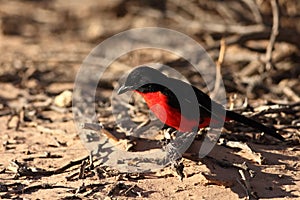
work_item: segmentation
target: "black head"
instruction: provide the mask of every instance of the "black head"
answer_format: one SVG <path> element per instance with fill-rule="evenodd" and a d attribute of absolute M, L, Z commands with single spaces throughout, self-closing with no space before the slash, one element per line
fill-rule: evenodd
<path fill-rule="evenodd" d="M 132 71 L 129 74 L 125 82 L 119 89 L 117 93 L 120 94 L 124 93 L 128 91 L 137 90 L 143 86 L 147 85 L 151 83 L 158 84 L 163 82 L 167 77 L 159 71 L 153 68 L 151 68 L 146 66 L 142 66 L 137 68 L 136 68 Z"/>

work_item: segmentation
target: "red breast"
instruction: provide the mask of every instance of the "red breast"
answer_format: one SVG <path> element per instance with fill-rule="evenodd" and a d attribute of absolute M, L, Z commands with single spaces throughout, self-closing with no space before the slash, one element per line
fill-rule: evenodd
<path fill-rule="evenodd" d="M 182 132 L 192 131 L 194 127 L 199 126 L 200 129 L 199 121 L 198 120 L 194 120 L 188 119 L 181 115 L 181 114 L 180 110 L 174 108 L 169 105 L 168 104 L 168 97 L 163 94 L 160 92 L 150 92 L 144 93 L 137 91 L 135 92 L 137 92 L 143 97 L 147 104 L 149 108 L 156 116 L 161 122 Z M 203 127 L 209 125 L 209 119 L 208 122 Z M 202 128 L 202 123 L 201 126 Z"/>

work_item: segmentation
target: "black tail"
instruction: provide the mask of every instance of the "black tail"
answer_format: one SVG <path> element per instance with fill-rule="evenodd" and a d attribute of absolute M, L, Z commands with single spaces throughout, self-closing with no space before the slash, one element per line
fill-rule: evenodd
<path fill-rule="evenodd" d="M 278 132 L 277 134 L 277 129 L 273 127 L 268 127 L 256 121 L 239 114 L 232 111 L 226 111 L 226 118 L 228 118 L 244 124 L 256 129 L 257 129 L 265 133 L 278 139 L 282 141 L 284 141 L 284 139 Z"/>

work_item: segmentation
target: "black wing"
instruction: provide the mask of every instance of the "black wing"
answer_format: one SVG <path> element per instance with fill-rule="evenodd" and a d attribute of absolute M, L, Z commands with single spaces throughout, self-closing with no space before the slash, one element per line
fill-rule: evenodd
<path fill-rule="evenodd" d="M 219 104 L 214 101 L 212 101 L 210 97 L 197 88 L 187 83 L 173 78 L 169 78 L 167 82 L 164 86 L 166 86 L 160 91 L 168 97 L 168 104 L 174 108 L 178 109 L 186 118 L 191 119 L 199 118 L 199 112 L 200 114 L 200 118 L 205 118 L 207 117 L 212 118 L 218 121 L 224 121 L 224 116 L 227 114 L 223 106 Z"/>
<path fill-rule="evenodd" d="M 191 119 L 199 118 L 199 113 L 197 116 L 195 105 L 198 105 L 198 111 L 200 111 L 200 118 L 207 117 L 211 118 L 213 120 L 216 127 L 220 127 L 217 122 L 221 122 L 221 124 L 224 122 L 225 118 L 228 118 L 244 124 L 259 130 L 276 138 L 283 141 L 284 139 L 281 135 L 277 133 L 279 131 L 274 127 L 268 127 L 254 120 L 239 114 L 232 111 L 228 111 L 220 104 L 214 101 L 206 94 L 197 88 L 187 83 L 173 78 L 169 78 L 169 82 L 170 86 L 164 88 L 162 92 L 169 97 L 168 102 L 171 106 L 177 109 L 181 110 L 181 112 L 186 118 Z M 181 109 L 180 104 L 181 100 L 186 109 Z M 173 94 L 176 93 L 177 95 Z"/>

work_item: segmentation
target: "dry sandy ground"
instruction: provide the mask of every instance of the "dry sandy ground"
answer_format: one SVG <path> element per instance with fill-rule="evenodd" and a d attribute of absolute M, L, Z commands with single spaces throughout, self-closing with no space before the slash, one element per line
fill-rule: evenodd
<path fill-rule="evenodd" d="M 78 174 L 82 160 L 89 154 L 79 138 L 73 122 L 73 116 L 70 107 L 61 109 L 53 107 L 54 95 L 68 89 L 72 91 L 73 83 L 54 82 L 46 86 L 46 93 L 33 94 L 36 87 L 21 88 L 10 82 L 3 82 L 1 86 L 0 95 L 2 99 L 1 120 L 1 166 L 1 198 L 8 198 L 46 199 L 79 198 L 109 198 L 126 199 L 132 197 L 155 199 L 234 199 L 245 198 L 249 195 L 263 199 L 271 198 L 276 199 L 288 198 L 293 199 L 299 198 L 300 177 L 299 170 L 299 146 L 292 142 L 284 143 L 270 140 L 262 141 L 250 140 L 246 142 L 253 152 L 250 152 L 246 149 L 217 145 L 208 156 L 199 160 L 188 154 L 183 161 L 185 177 L 181 182 L 173 168 L 168 168 L 152 174 L 124 174 L 115 172 L 110 169 L 103 168 L 95 161 L 96 168 L 92 170 L 87 169 L 83 178 L 79 179 Z M 17 162 L 24 165 L 34 171 L 40 169 L 52 171 L 76 160 L 81 160 L 65 170 L 53 175 L 45 174 L 24 174 L 18 175 L 21 168 L 12 163 Z M 248 186 L 248 192 L 239 170 L 244 172 Z M 243 170 L 242 163 L 246 163 L 248 169 Z M 26 85 L 36 84 L 27 80 Z M 22 110 L 22 105 L 28 108 Z M 198 147 L 196 142 L 194 148 Z"/>
<path fill-rule="evenodd" d="M 240 45 L 247 37 L 240 41 L 227 37 L 234 40 L 233 44 L 228 45 L 222 71 L 228 96 L 236 95 L 236 107 L 250 115 L 260 113 L 258 119 L 266 123 L 275 124 L 279 128 L 284 128 L 283 136 L 287 138 L 287 142 L 279 142 L 272 138 L 259 137 L 253 138 L 253 130 L 237 124 L 227 124 L 222 137 L 234 143 L 218 144 L 206 158 L 198 159 L 194 156 L 200 141 L 195 141 L 182 160 L 184 177 L 182 181 L 173 166 L 155 172 L 142 174 L 120 173 L 112 168 L 102 166 L 95 156 L 92 167 L 89 158 L 89 153 L 80 139 L 74 124 L 71 106 L 57 107 L 54 102 L 55 97 L 65 90 L 72 91 L 75 77 L 83 60 L 98 42 L 124 29 L 143 26 L 164 26 L 187 32 L 211 47 L 210 55 L 217 61 L 220 32 L 207 34 L 190 27 L 186 29 L 177 20 L 191 18 L 185 12 L 196 7 L 187 3 L 182 5 L 185 9 L 174 10 L 183 18 L 165 19 L 155 19 L 162 6 L 145 5 L 145 13 L 140 13 L 138 7 L 142 6 L 136 1 L 98 4 L 88 1 L 84 4 L 77 2 L 68 4 L 63 1 L 0 1 L 0 15 L 2 21 L 0 39 L 0 132 L 1 138 L 0 157 L 0 197 L 6 199 L 184 199 L 300 199 L 300 174 L 299 121 L 300 113 L 299 94 L 300 90 L 299 75 L 299 45 L 292 30 L 290 35 L 285 42 L 286 35 L 279 35 L 280 42 L 275 44 L 274 53 L 276 67 L 265 74 L 269 78 L 264 79 L 258 87 L 247 87 L 245 82 L 257 78 L 260 71 L 250 66 L 258 64 L 258 55 L 264 54 L 264 48 L 268 42 L 269 34 L 256 34 L 254 39 Z M 112 68 L 110 74 L 121 74 L 120 68 L 135 66 L 144 62 L 154 61 L 182 67 L 185 62 L 156 51 L 145 51 L 120 58 Z M 112 129 L 112 117 L 106 102 L 114 85 L 114 79 L 108 75 L 105 79 L 105 87 L 101 89 L 97 111 L 107 113 L 99 120 Z M 289 10 L 283 17 L 283 27 L 287 28 L 297 20 L 288 16 L 296 12 L 290 4 L 281 0 L 282 8 Z M 180 5 L 170 0 L 166 7 L 172 11 Z M 260 12 L 265 13 L 264 17 L 269 16 L 268 6 L 262 3 Z M 286 104 L 291 106 L 271 110 L 270 105 Z M 270 109 L 268 113 L 262 113 L 250 107 L 264 108 L 260 106 Z M 239 10 L 235 9 L 227 15 L 228 21 L 240 15 L 232 15 Z M 244 96 L 249 97 L 249 107 L 243 107 Z M 143 121 L 144 117 L 137 112 L 135 120 Z M 222 4 L 218 9 L 218 14 L 228 8 Z M 190 76 L 192 82 L 197 84 L 197 77 Z M 183 68 L 181 72 L 185 75 L 191 73 Z M 213 8 L 208 5 L 207 10 L 214 13 Z M 244 83 L 240 76 L 249 77 Z M 221 20 L 214 16 L 211 20 Z M 197 17 L 207 14 L 201 12 Z M 232 1 L 234 7 L 239 4 Z M 139 101 L 141 107 L 146 106 Z M 245 12 L 245 19 L 249 13 Z"/>

